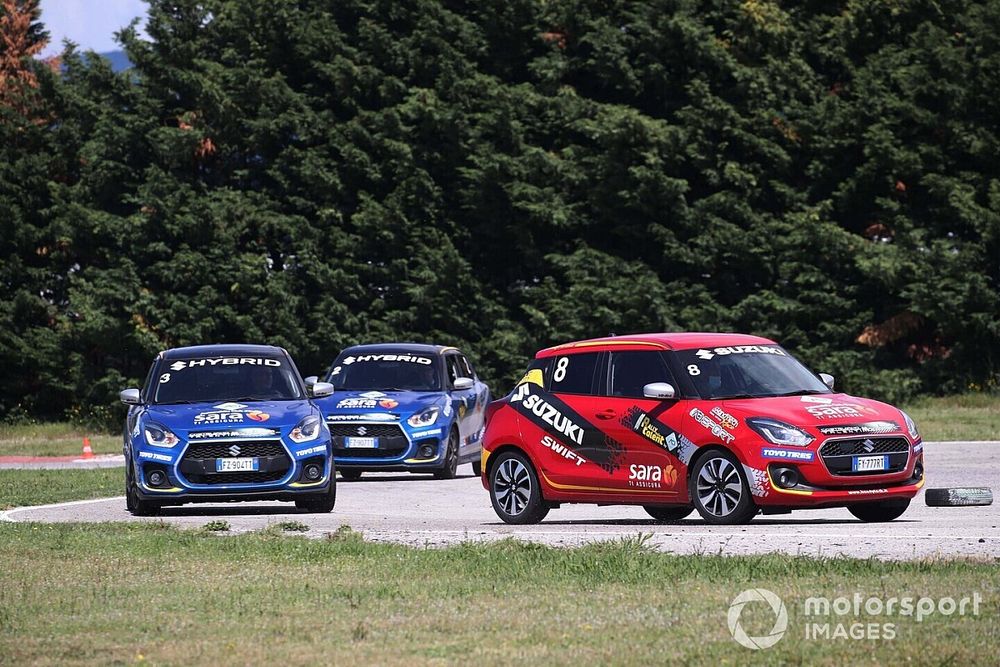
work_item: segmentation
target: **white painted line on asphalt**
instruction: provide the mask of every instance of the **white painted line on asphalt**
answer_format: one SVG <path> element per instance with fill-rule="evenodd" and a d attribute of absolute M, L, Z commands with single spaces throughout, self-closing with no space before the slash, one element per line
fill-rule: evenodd
<path fill-rule="evenodd" d="M 934 536 L 910 535 L 832 533 L 795 533 L 791 535 L 782 533 L 765 534 L 759 533 L 737 533 L 684 531 L 682 532 L 653 532 L 652 537 L 675 537 L 684 538 L 688 537 L 747 538 L 758 540 L 762 538 L 779 538 L 783 539 L 803 537 L 862 539 L 894 539 L 917 540 L 923 539 L 948 540 L 976 540 L 983 539 L 1000 541 L 1000 537 L 979 535 L 967 536 L 960 535 Z M 580 535 L 593 536 L 604 535 L 614 537 L 628 536 L 644 531 L 610 531 L 606 530 L 594 531 L 550 531 L 528 530 L 517 532 L 494 532 L 471 528 L 467 530 L 405 530 L 401 531 L 379 530 L 360 531 L 374 536 L 439 535 L 489 535 L 502 537 L 537 536 L 562 536 L 566 537 Z"/>
<path fill-rule="evenodd" d="M 1000 441 L 986 440 L 980 440 L 976 441 L 924 441 L 924 445 L 1000 445 Z"/>
<path fill-rule="evenodd" d="M 27 506 L 14 508 L 0 514 L 4 518 L 0 519 L 10 522 L 15 522 L 11 515 L 26 511 L 46 509 L 52 509 L 64 507 L 76 506 L 116 500 L 124 500 L 126 496 L 111 497 L 86 500 L 71 501 L 59 503 L 31 506 Z"/>

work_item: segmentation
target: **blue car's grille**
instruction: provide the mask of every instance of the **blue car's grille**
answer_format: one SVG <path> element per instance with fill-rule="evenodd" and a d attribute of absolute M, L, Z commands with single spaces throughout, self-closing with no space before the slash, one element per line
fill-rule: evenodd
<path fill-rule="evenodd" d="M 365 424 L 328 422 L 329 429 L 333 437 L 358 437 L 403 438 L 405 437 L 399 425 L 394 423 L 380 424 L 363 423 Z"/>
<path fill-rule="evenodd" d="M 197 484 L 220 485 L 245 484 L 254 484 L 269 483 L 279 481 L 287 474 L 287 470 L 283 471 L 226 473 L 213 473 L 202 475 L 189 475 L 189 480 L 193 483 Z"/>
<path fill-rule="evenodd" d="M 285 450 L 279 442 L 273 441 L 243 441 L 223 442 L 198 442 L 190 444 L 184 458 L 191 458 L 202 459 L 209 458 L 282 456 L 286 454 Z M 238 448 L 238 452 L 234 453 L 234 448 Z"/>
<path fill-rule="evenodd" d="M 386 459 L 398 458 L 406 452 L 410 444 L 400 425 L 393 423 L 344 423 L 328 422 L 328 426 L 331 433 L 333 444 L 333 454 L 338 459 L 360 458 L 375 459 L 381 458 Z M 375 438 L 378 445 L 374 448 L 350 448 L 346 446 L 345 438 Z"/>
<path fill-rule="evenodd" d="M 190 444 L 179 464 L 179 472 L 192 484 L 210 485 L 255 484 L 276 482 L 287 476 L 292 463 L 285 449 L 280 442 L 272 440 L 261 441 L 239 441 L 199 442 Z M 216 472 L 216 460 L 220 458 L 243 458 L 249 457 L 258 459 L 259 470 L 252 472 Z"/>

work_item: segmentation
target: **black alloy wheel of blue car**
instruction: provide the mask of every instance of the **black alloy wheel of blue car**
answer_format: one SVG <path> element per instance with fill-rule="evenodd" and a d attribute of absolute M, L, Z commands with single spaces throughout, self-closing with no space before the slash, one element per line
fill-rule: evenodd
<path fill-rule="evenodd" d="M 449 436 L 445 458 L 442 468 L 434 473 L 435 479 L 453 479 L 457 476 L 458 459 L 459 439 L 458 432 L 453 429 Z"/>
<path fill-rule="evenodd" d="M 154 516 L 160 513 L 160 505 L 154 502 L 140 499 L 138 487 L 134 476 L 132 463 L 127 462 L 125 468 L 125 482 L 126 508 L 133 516 Z"/>

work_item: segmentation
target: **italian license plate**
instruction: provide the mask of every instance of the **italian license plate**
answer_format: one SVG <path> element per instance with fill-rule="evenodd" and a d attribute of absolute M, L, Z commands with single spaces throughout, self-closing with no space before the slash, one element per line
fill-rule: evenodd
<path fill-rule="evenodd" d="M 243 457 L 239 458 L 220 458 L 216 459 L 216 472 L 254 472 L 259 471 L 259 459 L 255 457 Z"/>
<path fill-rule="evenodd" d="M 881 456 L 859 457 L 853 457 L 853 471 L 857 472 L 886 470 L 888 467 L 888 456 Z"/>
<path fill-rule="evenodd" d="M 348 448 L 373 449 L 378 447 L 378 437 L 345 437 L 345 446 Z"/>

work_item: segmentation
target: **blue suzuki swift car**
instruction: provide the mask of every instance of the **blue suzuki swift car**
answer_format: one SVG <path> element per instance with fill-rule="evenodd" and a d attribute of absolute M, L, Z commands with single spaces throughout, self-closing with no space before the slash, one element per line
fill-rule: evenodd
<path fill-rule="evenodd" d="M 162 506 L 196 502 L 263 500 L 294 501 L 298 508 L 314 512 L 330 512 L 334 508 L 336 489 L 330 435 L 290 356 L 281 348 L 256 345 L 208 345 L 173 349 L 160 353 L 153 362 L 143 387 L 123 390 L 120 397 L 129 407 L 124 430 L 125 479 L 127 510 L 136 515 L 154 515 Z M 311 388 L 312 397 L 327 395 L 333 390 L 328 383 L 316 383 Z"/>
<path fill-rule="evenodd" d="M 334 387 L 334 394 L 316 402 L 324 414 L 332 437 L 333 451 L 337 468 L 344 479 L 356 480 L 366 471 L 402 471 L 432 473 L 439 478 L 454 478 L 458 464 L 472 462 L 474 473 L 480 475 L 481 442 L 484 429 L 485 408 L 490 398 L 489 389 L 477 376 L 465 355 L 456 348 L 408 343 L 357 345 L 344 350 L 332 364 L 325 380 Z"/>

